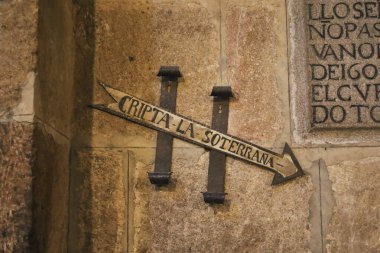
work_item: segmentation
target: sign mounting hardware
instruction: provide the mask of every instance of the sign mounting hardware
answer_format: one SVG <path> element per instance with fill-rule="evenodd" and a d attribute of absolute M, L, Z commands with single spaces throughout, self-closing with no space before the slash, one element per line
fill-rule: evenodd
<path fill-rule="evenodd" d="M 159 186 L 168 184 L 172 173 L 171 170 L 172 158 L 173 136 L 158 131 L 157 138 L 155 166 L 154 171 L 148 173 L 149 179 L 152 184 Z M 161 86 L 160 107 L 174 113 L 176 110 L 176 103 L 178 80 L 182 76 L 180 72 L 178 67 L 164 66 L 166 67 L 161 67 L 159 72 L 157 76 L 161 77 Z"/>
<path fill-rule="evenodd" d="M 225 176 L 226 155 L 222 153 L 215 150 L 210 150 L 209 160 L 208 177 L 207 192 L 204 192 L 203 195 L 204 201 L 208 203 L 213 203 L 220 204 L 224 203 L 226 193 L 224 192 Z M 233 97 L 233 94 L 230 86 L 214 86 L 211 95 L 214 97 L 213 100 L 212 128 L 222 133 L 226 134 L 228 129 L 229 103 L 230 98 Z"/>

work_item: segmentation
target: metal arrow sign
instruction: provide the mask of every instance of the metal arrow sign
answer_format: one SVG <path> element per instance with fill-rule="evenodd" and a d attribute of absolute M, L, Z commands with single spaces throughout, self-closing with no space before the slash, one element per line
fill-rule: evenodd
<path fill-rule="evenodd" d="M 98 82 L 114 100 L 116 102 L 109 104 L 101 104 L 91 105 L 91 107 L 131 121 L 149 128 L 169 134 L 180 139 L 203 147 L 221 152 L 231 157 L 259 166 L 259 167 L 273 171 L 275 174 L 272 185 L 280 184 L 305 174 L 288 144 L 286 143 L 283 153 L 279 154 L 233 136 L 216 131 L 205 125 L 185 117 L 170 112 L 138 98 L 130 94 L 119 91 L 104 83 Z"/>

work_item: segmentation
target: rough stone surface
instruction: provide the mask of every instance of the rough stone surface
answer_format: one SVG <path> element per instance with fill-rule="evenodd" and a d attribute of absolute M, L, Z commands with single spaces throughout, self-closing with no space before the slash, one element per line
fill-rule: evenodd
<path fill-rule="evenodd" d="M 219 47 L 218 1 L 135 1 L 131 2 L 119 1 L 96 1 L 96 49 L 95 56 L 94 77 L 112 85 L 116 88 L 130 93 L 155 104 L 159 104 L 159 96 L 160 80 L 156 76 L 160 67 L 167 65 L 178 65 L 184 77 L 179 84 L 177 102 L 177 112 L 206 124 L 211 123 L 212 100 L 210 94 L 213 86 L 219 83 Z M 99 112 L 94 112 L 94 132 L 93 145 L 98 145 L 137 146 L 155 146 L 155 132 L 141 128 L 141 127 Z M 94 88 L 94 102 L 103 103 L 112 101 L 97 84 Z M 112 134 L 108 131 L 112 128 Z"/>
<path fill-rule="evenodd" d="M 0 98 L 0 117 L 9 117 L 13 115 L 12 108 L 16 107 L 20 101 L 22 97 L 21 91 L 28 81 L 27 77 L 29 72 L 33 72 L 35 68 L 36 56 L 37 5 L 37 1 L 14 1 L 9 0 L 0 2 L 0 54 Z"/>
<path fill-rule="evenodd" d="M 31 171 L 33 153 L 32 148 L 33 125 L 28 123 L 20 123 L 11 122 L 0 124 L 0 187 L 1 191 L 0 198 L 0 252 L 26 252 L 29 248 L 29 238 L 31 226 L 31 217 L 32 191 L 31 187 L 32 183 L 32 169 Z"/>
<path fill-rule="evenodd" d="M 35 103 L 36 117 L 40 120 L 53 127 L 67 136 L 70 136 L 71 120 L 74 103 L 75 105 L 73 86 L 74 76 L 74 56 L 75 52 L 74 41 L 73 6 L 64 1 L 39 1 L 39 21 L 38 55 L 40 60 L 38 62 L 38 73 L 35 89 Z"/>
<path fill-rule="evenodd" d="M 320 129 L 326 129 L 318 131 L 316 125 L 312 129 L 312 112 L 311 105 L 312 95 L 311 84 L 319 84 L 325 87 L 325 84 L 330 84 L 329 99 L 335 98 L 336 102 L 315 102 L 314 105 L 323 105 L 331 107 L 337 105 L 343 106 L 347 108 L 351 105 L 365 105 L 376 104 L 375 98 L 376 94 L 374 87 L 370 87 L 369 96 L 370 101 L 364 102 L 360 95 L 352 85 L 350 90 L 352 98 L 352 101 L 340 101 L 337 97 L 336 93 L 338 86 L 349 84 L 357 84 L 365 96 L 365 83 L 376 83 L 376 80 L 350 80 L 346 72 L 346 78 L 340 77 L 339 80 L 333 80 L 311 81 L 311 73 L 309 64 L 346 64 L 348 70 L 350 64 L 358 62 L 361 66 L 365 61 L 361 59 L 353 61 L 350 57 L 346 57 L 343 61 L 334 59 L 334 56 L 327 56 L 326 60 L 318 58 L 310 45 L 317 44 L 319 50 L 323 44 L 332 44 L 334 48 L 338 47 L 338 43 L 350 46 L 353 42 L 358 44 L 367 42 L 376 43 L 376 39 L 362 37 L 358 39 L 357 32 L 351 34 L 356 38 L 336 40 L 327 39 L 325 40 L 321 39 L 313 41 L 309 40 L 308 26 L 309 22 L 307 12 L 307 5 L 305 1 L 297 0 L 292 0 L 287 2 L 289 30 L 289 79 L 291 103 L 292 126 L 293 140 L 299 145 L 367 145 L 376 146 L 379 140 L 380 136 L 378 131 L 372 128 L 379 123 L 374 124 L 368 116 L 368 110 L 366 116 L 363 115 L 363 121 L 361 124 L 358 120 L 356 108 L 350 108 L 350 115 L 347 114 L 347 121 L 337 124 L 332 124 L 331 119 L 320 125 Z M 326 11 L 331 8 L 331 4 L 338 3 L 338 1 L 318 1 L 309 2 L 315 6 L 325 3 Z M 364 23 L 374 23 L 373 19 L 364 20 L 354 20 L 356 25 L 361 28 Z M 326 91 L 318 88 L 316 98 L 319 101 L 323 96 L 326 101 Z M 342 19 L 329 20 L 331 24 L 349 22 Z M 337 78 L 336 75 L 341 72 L 336 68 L 336 73 L 331 74 L 333 79 Z M 345 98 L 349 96 L 347 87 L 342 94 Z M 339 108 L 334 115 L 340 120 Z M 356 1 L 347 1 L 351 6 Z M 319 111 L 317 116 L 320 120 L 322 116 Z M 378 60 L 371 60 L 371 62 L 377 64 Z M 318 15 L 314 9 L 312 14 Z M 321 75 L 320 71 L 316 71 L 317 75 Z M 351 11 L 350 17 L 356 12 Z M 340 6 L 338 10 L 339 14 L 341 10 Z M 318 27 L 324 26 L 321 23 Z M 337 128 L 343 128 L 338 131 Z M 371 32 L 375 31 L 371 28 Z"/>
<path fill-rule="evenodd" d="M 21 96 L 21 100 L 17 106 L 13 110 L 12 115 L 13 113 L 13 118 L 15 121 L 22 122 L 33 122 L 34 114 L 34 93 L 35 73 L 33 72 L 29 72 L 26 79 L 26 83 L 22 90 Z"/>
<path fill-rule="evenodd" d="M 0 2 L 0 131 L 0 252 L 26 252 L 30 249 L 29 245 L 31 224 L 32 206 L 32 175 L 33 152 L 32 148 L 33 142 L 33 124 L 27 123 L 18 123 L 14 121 L 31 122 L 33 117 L 33 90 L 36 59 L 37 1 L 17 1 L 8 0 Z"/>
<path fill-rule="evenodd" d="M 380 230 L 379 218 L 380 212 L 380 195 L 378 190 L 380 181 L 379 166 L 380 159 L 377 157 L 368 157 L 364 159 L 355 161 L 347 161 L 328 167 L 329 176 L 332 183 L 332 187 L 334 194 L 335 204 L 332 219 L 330 220 L 329 231 L 327 238 L 327 252 L 345 252 L 349 253 L 360 252 L 380 252 L 380 246 L 379 240 Z"/>
<path fill-rule="evenodd" d="M 229 160 L 227 168 L 226 184 L 227 200 L 225 205 L 209 205 L 204 203 L 201 192 L 206 190 L 208 155 L 201 149 L 178 149 L 174 150 L 173 167 L 173 181 L 168 187 L 156 188 L 148 183 L 146 172 L 152 169 L 150 154 L 154 154 L 154 149 L 132 149 L 136 159 L 133 177 L 134 205 L 134 252 L 292 252 L 308 252 L 308 248 L 310 233 L 308 226 L 309 207 L 308 203 L 312 190 L 311 180 L 307 177 L 302 178 L 285 186 L 274 187 L 270 186 L 273 174 L 236 161 Z"/>
<path fill-rule="evenodd" d="M 378 252 L 378 206 L 376 166 L 378 157 L 379 148 L 363 147 L 339 148 L 334 145 L 377 145 L 377 131 L 344 131 L 310 132 L 305 105 L 299 98 L 309 96 L 306 89 L 300 90 L 307 83 L 299 77 L 306 73 L 304 60 L 308 56 L 300 50 L 306 41 L 298 38 L 303 34 L 304 1 L 288 0 L 288 16 L 285 9 L 285 1 L 267 0 L 202 1 L 186 0 L 125 1 L 120 0 L 78 1 L 69 2 L 41 0 L 40 39 L 41 62 L 37 94 L 37 116 L 42 123 L 36 131 L 36 140 L 39 151 L 35 168 L 35 235 L 37 252 L 311 252 L 324 252 L 326 246 L 328 252 Z M 231 103 L 229 133 L 282 153 L 283 141 L 290 141 L 290 128 L 296 144 L 302 146 L 293 150 L 308 175 L 283 185 L 272 187 L 273 173 L 227 158 L 226 191 L 228 195 L 225 205 L 209 205 L 204 203 L 201 192 L 206 190 L 208 161 L 208 151 L 177 140 L 174 144 L 172 181 L 169 186 L 158 188 L 150 184 L 146 174 L 154 168 L 156 132 L 101 112 L 88 110 L 86 106 L 91 103 L 108 103 L 112 101 L 94 81 L 98 79 L 158 105 L 160 81 L 155 75 L 161 65 L 179 65 L 184 76 L 178 87 L 177 112 L 206 124 L 211 122 L 212 99 L 209 95 L 213 85 L 227 84 L 232 86 L 235 96 Z M 287 64 L 286 15 L 289 19 L 290 66 Z M 292 120 L 289 115 L 288 66 L 290 73 Z M 313 144 L 323 144 L 327 146 L 313 148 Z M 74 150 L 69 160 L 69 149 Z"/>
<path fill-rule="evenodd" d="M 363 5 L 364 12 L 360 16 L 360 5 L 355 1 L 345 1 L 347 2 L 315 0 L 309 1 L 306 10 L 306 41 L 308 66 L 308 86 L 311 96 L 302 98 L 309 101 L 311 113 L 309 121 L 313 129 L 350 128 L 372 128 L 380 126 L 378 118 L 380 114 L 376 106 L 379 99 L 375 83 L 380 79 L 377 69 L 378 59 L 378 42 L 377 37 L 379 32 L 375 29 L 378 20 L 373 18 L 376 11 L 372 8 L 367 8 L 368 4 Z"/>
<path fill-rule="evenodd" d="M 224 43 L 226 44 L 227 74 L 228 83 L 232 86 L 235 98 L 231 103 L 231 110 L 229 124 L 229 132 L 244 139 L 268 146 L 274 145 L 276 140 L 280 138 L 280 143 L 287 139 L 289 128 L 285 122 L 289 114 L 287 107 L 288 100 L 286 88 L 287 80 L 286 58 L 287 54 L 285 49 L 286 43 L 283 38 L 285 29 L 286 12 L 284 4 L 277 1 L 225 1 L 223 8 L 225 18 L 224 23 L 226 32 Z"/>
<path fill-rule="evenodd" d="M 38 128 L 35 133 L 36 147 L 38 151 L 34 172 L 35 178 L 34 182 L 33 231 L 33 247 L 36 252 L 68 252 L 69 219 L 69 189 L 70 161 L 70 151 L 79 145 L 88 144 L 90 136 L 91 114 L 88 106 L 92 98 L 92 68 L 94 43 L 93 34 L 93 0 L 69 1 L 59 0 L 55 1 L 41 0 L 39 4 L 38 69 L 35 91 L 36 122 L 38 122 Z"/>
<path fill-rule="evenodd" d="M 285 3 L 258 1 L 254 3 L 247 1 L 223 1 L 222 25 L 219 1 L 136 1 L 127 4 L 123 1 L 98 1 L 95 6 L 96 26 L 96 41 L 94 77 L 150 102 L 158 104 L 160 82 L 155 75 L 161 65 L 179 65 L 184 76 L 178 87 L 177 112 L 207 124 L 211 121 L 212 99 L 208 96 L 213 85 L 220 85 L 225 74 L 228 85 L 232 86 L 236 96 L 231 102 L 230 133 L 251 141 L 271 147 L 289 140 L 289 124 L 284 124 L 289 117 L 287 87 Z M 309 216 L 309 202 L 312 192 L 311 178 L 305 177 L 286 185 L 273 188 L 270 185 L 274 174 L 242 163 L 229 160 L 226 187 L 228 194 L 226 206 L 210 206 L 204 203 L 201 192 L 206 190 L 208 154 L 202 149 L 176 141 L 173 159 L 173 181 L 168 187 L 157 188 L 149 183 L 146 172 L 153 170 L 155 147 L 155 132 L 95 110 L 93 116 L 94 123 L 92 143 L 93 147 L 127 147 L 135 156 L 129 164 L 129 195 L 131 199 L 128 240 L 128 252 L 272 252 L 278 250 L 285 252 L 308 252 L 310 243 Z M 112 101 L 97 84 L 94 88 L 94 103 L 108 103 Z M 221 62 L 221 52 L 224 45 L 227 68 Z M 98 152 L 96 156 L 108 156 L 110 151 Z M 90 180 L 91 176 L 84 173 L 83 182 Z M 105 179 L 114 176 L 104 172 Z M 224 36 L 220 34 L 222 28 L 225 32 Z"/>
<path fill-rule="evenodd" d="M 36 160 L 33 169 L 33 239 L 32 244 L 34 252 L 66 252 L 67 247 L 68 213 L 68 201 L 69 195 L 68 191 L 69 187 L 69 143 L 67 139 L 48 127 L 42 124 L 37 124 L 34 136 L 36 152 Z"/>
<path fill-rule="evenodd" d="M 70 227 L 69 252 L 127 252 L 127 216 L 128 212 L 127 199 L 127 187 L 128 181 L 126 180 L 128 173 L 127 168 L 124 164 L 123 155 L 122 151 L 106 150 L 84 150 L 76 152 L 74 160 L 75 167 L 71 176 L 71 211 L 72 217 Z"/>

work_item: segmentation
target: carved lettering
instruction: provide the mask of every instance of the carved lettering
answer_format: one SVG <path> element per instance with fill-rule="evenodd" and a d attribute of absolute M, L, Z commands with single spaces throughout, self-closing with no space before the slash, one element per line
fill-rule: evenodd
<path fill-rule="evenodd" d="M 309 57 L 308 75 L 310 91 L 310 119 L 312 128 L 347 128 L 356 127 L 365 128 L 380 127 L 380 70 L 380 0 L 354 1 L 327 1 L 321 2 L 313 0 L 306 3 L 308 51 Z"/>

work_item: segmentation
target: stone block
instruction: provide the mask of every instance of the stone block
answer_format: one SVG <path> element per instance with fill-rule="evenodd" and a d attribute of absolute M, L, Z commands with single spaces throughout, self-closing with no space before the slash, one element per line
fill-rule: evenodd
<path fill-rule="evenodd" d="M 71 135 L 71 123 L 74 104 L 78 103 L 74 96 L 74 73 L 75 65 L 74 56 L 76 52 L 75 49 L 74 32 L 73 5 L 69 4 L 65 1 L 39 1 L 39 24 L 38 53 L 39 58 L 38 65 L 38 74 L 35 89 L 35 105 L 36 117 L 42 121 L 50 125 L 67 136 Z M 88 84 L 78 83 L 77 86 L 84 86 Z M 86 94 L 88 97 L 92 94 Z"/>
<path fill-rule="evenodd" d="M 378 190 L 379 186 L 380 177 L 378 172 L 380 159 L 377 157 L 368 157 L 364 159 L 344 161 L 335 165 L 328 166 L 328 171 L 332 186 L 333 193 L 335 201 L 332 217 L 329 224 L 327 239 L 327 252 L 345 252 L 349 253 L 360 252 L 376 252 L 380 251 L 379 239 L 380 229 L 379 219 L 380 209 L 380 195 Z"/>
<path fill-rule="evenodd" d="M 303 177 L 287 184 L 276 187 L 270 186 L 274 174 L 228 158 L 226 181 L 227 202 L 223 205 L 209 205 L 204 202 L 201 192 L 206 191 L 208 159 L 208 152 L 197 148 L 176 148 L 173 155 L 173 169 L 172 182 L 166 187 L 157 188 L 149 183 L 146 173 L 151 170 L 154 157 L 154 149 L 133 149 L 129 150 L 134 154 L 133 170 L 131 179 L 134 198 L 133 219 L 134 234 L 133 245 L 133 252 L 252 252 L 273 252 L 280 249 L 286 252 L 308 252 L 310 240 L 309 221 L 309 202 L 312 192 L 312 184 L 309 177 Z"/>
<path fill-rule="evenodd" d="M 184 78 L 180 80 L 177 99 L 177 113 L 181 114 L 207 124 L 211 123 L 212 100 L 210 96 L 212 87 L 220 83 L 219 70 L 220 39 L 218 22 L 219 16 L 218 1 L 135 1 L 131 2 L 119 1 L 98 1 L 95 6 L 96 16 L 96 48 L 94 72 L 95 77 L 114 86 L 114 88 L 133 94 L 140 98 L 158 105 L 159 101 L 160 79 L 156 76 L 160 67 L 166 65 L 179 66 Z M 150 147 L 155 146 L 156 133 L 145 128 L 99 112 L 94 112 L 93 145 L 103 146 L 108 144 L 133 147 L 140 146 Z M 112 101 L 97 84 L 94 88 L 94 103 L 107 103 Z"/>
<path fill-rule="evenodd" d="M 18 105 L 22 96 L 22 89 L 28 82 L 28 73 L 33 72 L 35 68 L 36 60 L 37 36 L 37 1 L 3 1 L 0 5 L 0 29 L 1 36 L 0 39 L 0 98 L 0 117 L 7 117 L 13 114 L 12 109 Z"/>
<path fill-rule="evenodd" d="M 97 150 L 86 149 L 75 151 L 73 158 L 73 166 L 71 175 L 70 198 L 70 219 L 69 252 L 127 252 L 127 227 L 128 207 L 127 203 L 128 199 L 128 156 L 124 164 L 124 155 L 122 151 L 118 150 Z"/>
<path fill-rule="evenodd" d="M 25 123 L 7 122 L 9 123 L 0 123 L 0 187 L 1 191 L 0 198 L 0 252 L 25 252 L 29 250 L 29 246 L 32 212 L 31 208 L 32 204 L 32 166 L 34 154 L 32 145 L 33 143 L 33 124 Z"/>
<path fill-rule="evenodd" d="M 265 146 L 280 145 L 289 140 L 289 127 L 286 123 L 289 117 L 288 102 L 287 60 L 286 41 L 286 12 L 284 3 L 276 1 L 222 1 L 222 24 L 224 28 L 223 41 L 225 45 L 225 53 L 227 68 L 226 73 L 227 81 L 232 87 L 236 99 L 231 101 L 229 127 L 229 132 L 242 138 Z"/>
<path fill-rule="evenodd" d="M 32 241 L 33 249 L 37 252 L 67 252 L 68 211 L 69 193 L 69 159 L 70 145 L 68 140 L 54 130 L 43 124 L 37 124 L 34 135 L 34 145 L 36 149 L 36 159 L 33 168 L 33 236 Z"/>
<path fill-rule="evenodd" d="M 348 1 L 344 2 L 318 0 L 306 2 L 298 0 L 288 1 L 289 43 L 290 49 L 289 72 L 293 137 L 296 143 L 302 145 L 310 144 L 321 145 L 331 144 L 342 145 L 376 145 L 380 137 L 375 128 L 379 127 L 380 111 L 378 105 L 380 85 L 376 85 L 380 79 L 377 65 L 378 61 L 377 53 L 379 46 L 375 36 L 377 26 L 376 20 L 368 16 L 374 15 L 375 10 L 355 1 Z"/>

